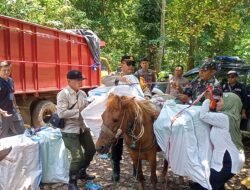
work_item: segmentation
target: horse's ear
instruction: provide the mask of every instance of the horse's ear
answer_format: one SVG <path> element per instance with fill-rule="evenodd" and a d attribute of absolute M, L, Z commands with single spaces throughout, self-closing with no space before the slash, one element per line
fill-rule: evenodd
<path fill-rule="evenodd" d="M 110 93 L 108 97 L 109 98 L 116 96 L 112 93 Z"/>
<path fill-rule="evenodd" d="M 130 97 L 122 96 L 121 98 L 122 102 L 121 100 L 122 104 L 122 107 L 128 105 L 129 102 L 134 101 L 135 97 L 131 97 L 130 99 Z"/>

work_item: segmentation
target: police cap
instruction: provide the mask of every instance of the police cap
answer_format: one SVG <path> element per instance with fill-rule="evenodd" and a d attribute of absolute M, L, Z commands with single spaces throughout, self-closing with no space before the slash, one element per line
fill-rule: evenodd
<path fill-rule="evenodd" d="M 126 56 L 122 56 L 121 61 L 122 62 L 127 60 L 131 60 L 134 61 L 134 57 L 132 56 L 124 55 Z"/>
<path fill-rule="evenodd" d="M 228 72 L 227 75 L 227 76 L 231 75 L 239 77 L 238 76 L 238 75 L 237 71 L 232 70 Z"/>

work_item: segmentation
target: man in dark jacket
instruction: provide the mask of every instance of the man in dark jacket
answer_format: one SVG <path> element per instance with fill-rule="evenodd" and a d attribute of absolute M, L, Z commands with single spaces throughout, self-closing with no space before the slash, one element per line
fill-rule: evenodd
<path fill-rule="evenodd" d="M 228 72 L 227 75 L 228 82 L 222 86 L 223 92 L 232 92 L 238 95 L 241 99 L 243 105 L 241 115 L 242 119 L 247 119 L 246 112 L 246 111 L 248 108 L 247 98 L 247 94 L 245 85 L 239 82 L 239 77 L 237 72 L 232 70 Z"/>
<path fill-rule="evenodd" d="M 13 135 L 22 134 L 24 131 L 24 124 L 15 101 L 14 92 L 14 82 L 12 78 L 10 77 L 11 69 L 11 63 L 7 61 L 0 61 L 0 108 L 8 113 L 6 114 L 10 116 L 8 117 L 4 117 L 0 115 L 0 138 L 8 137 L 9 136 Z"/>

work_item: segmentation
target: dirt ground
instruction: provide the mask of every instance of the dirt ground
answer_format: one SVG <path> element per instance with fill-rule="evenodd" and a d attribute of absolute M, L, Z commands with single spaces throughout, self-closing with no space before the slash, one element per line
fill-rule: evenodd
<path fill-rule="evenodd" d="M 89 173 L 96 175 L 96 179 L 92 182 L 99 184 L 103 190 L 112 190 L 116 189 L 121 190 L 129 190 L 138 189 L 138 184 L 132 175 L 132 162 L 125 147 L 123 155 L 123 159 L 121 163 L 121 173 L 120 182 L 115 184 L 111 182 L 111 177 L 112 171 L 110 159 L 101 159 L 97 154 L 95 157 L 90 166 L 88 170 Z M 250 139 L 247 139 L 244 143 L 245 147 L 246 163 L 244 167 L 241 171 L 239 175 L 234 176 L 226 185 L 226 190 L 244 190 L 247 188 L 240 184 L 243 178 L 250 176 Z M 187 178 L 184 178 L 184 181 L 177 176 L 173 174 L 169 167 L 168 178 L 168 190 L 183 190 L 187 189 L 189 181 Z M 157 166 L 157 170 L 158 182 L 157 186 L 159 190 L 163 188 L 163 184 L 160 176 L 163 164 L 163 154 L 158 152 L 157 159 L 158 163 Z M 152 189 L 152 186 L 150 184 L 150 175 L 149 166 L 147 162 L 143 162 L 143 168 L 145 179 L 145 185 L 146 183 L 145 189 L 148 190 Z M 41 190 L 67 190 L 67 185 L 63 184 L 41 184 Z M 78 187 L 82 190 L 86 189 L 85 186 L 86 182 L 78 180 Z"/>

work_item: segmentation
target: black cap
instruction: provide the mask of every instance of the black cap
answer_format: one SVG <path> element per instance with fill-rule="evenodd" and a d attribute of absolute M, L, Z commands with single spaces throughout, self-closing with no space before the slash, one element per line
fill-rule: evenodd
<path fill-rule="evenodd" d="M 126 56 L 122 56 L 121 61 L 122 62 L 126 60 L 133 60 L 134 62 L 134 57 L 132 56 L 124 55 Z"/>
<path fill-rule="evenodd" d="M 227 75 L 231 75 L 238 76 L 238 75 L 237 71 L 232 70 L 228 72 Z"/>
<path fill-rule="evenodd" d="M 200 70 L 216 70 L 217 69 L 216 66 L 216 62 L 213 60 L 209 59 L 207 60 L 201 65 Z"/>
<path fill-rule="evenodd" d="M 70 70 L 67 74 L 67 79 L 76 80 L 84 80 L 87 78 L 83 77 L 82 73 L 78 70 Z"/>

